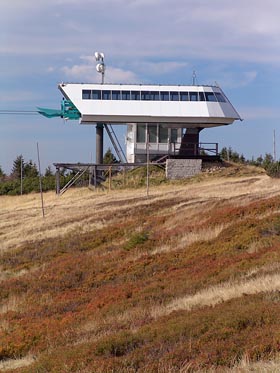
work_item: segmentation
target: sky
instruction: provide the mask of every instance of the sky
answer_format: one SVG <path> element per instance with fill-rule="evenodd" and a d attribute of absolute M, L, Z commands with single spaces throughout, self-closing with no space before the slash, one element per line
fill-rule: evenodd
<path fill-rule="evenodd" d="M 280 24 L 279 20 L 280 4 L 279 0 L 102 0 L 1 0 L 0 25 L 0 165 L 6 173 L 10 172 L 15 158 L 22 154 L 25 161 L 34 160 L 37 164 L 37 142 L 39 146 L 42 170 L 56 162 L 89 162 L 95 159 L 95 127 L 79 125 L 78 121 L 64 121 L 60 119 L 48 119 L 38 115 L 3 115 L 4 110 L 15 110 L 33 111 L 38 106 L 59 109 L 62 96 L 57 87 L 59 82 L 100 82 L 101 78 L 95 69 L 94 51 L 104 52 L 106 66 L 105 83 L 191 84 L 194 70 L 199 84 L 219 84 L 243 119 L 229 126 L 202 130 L 200 137 L 201 142 L 219 142 L 219 148 L 229 147 L 250 159 L 273 152 L 273 134 L 275 129 L 276 139 L 276 157 L 280 158 Z M 125 136 L 125 126 L 121 126 L 115 130 L 123 144 Z M 104 149 L 111 146 L 106 137 Z"/>

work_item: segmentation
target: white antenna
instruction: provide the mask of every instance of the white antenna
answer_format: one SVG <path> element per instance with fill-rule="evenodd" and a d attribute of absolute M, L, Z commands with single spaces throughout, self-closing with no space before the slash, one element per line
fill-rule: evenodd
<path fill-rule="evenodd" d="M 102 74 L 102 84 L 104 84 L 105 69 L 104 56 L 105 58 L 104 53 L 96 52 L 94 53 L 96 61 L 99 62 L 96 66 L 97 73 L 98 72 Z"/>
<path fill-rule="evenodd" d="M 273 159 L 275 163 L 276 161 L 276 141 L 275 130 L 274 128 L 273 135 Z"/>
<path fill-rule="evenodd" d="M 197 79 L 196 72 L 197 71 L 193 70 L 192 81 L 192 85 L 197 85 Z"/>

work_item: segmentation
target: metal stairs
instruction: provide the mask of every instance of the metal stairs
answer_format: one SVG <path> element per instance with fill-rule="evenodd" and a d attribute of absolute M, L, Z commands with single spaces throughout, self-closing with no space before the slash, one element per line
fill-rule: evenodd
<path fill-rule="evenodd" d="M 105 128 L 108 135 L 119 159 L 121 163 L 127 163 L 127 160 L 125 154 L 123 150 L 115 133 L 111 124 L 104 124 L 104 128 Z"/>

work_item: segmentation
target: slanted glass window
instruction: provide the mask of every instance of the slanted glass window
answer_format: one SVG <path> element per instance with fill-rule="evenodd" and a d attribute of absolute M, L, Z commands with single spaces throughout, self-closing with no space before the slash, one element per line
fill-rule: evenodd
<path fill-rule="evenodd" d="M 102 99 L 105 100 L 111 100 L 111 91 L 109 90 L 105 90 L 103 91 L 102 92 Z"/>
<path fill-rule="evenodd" d="M 159 92 L 157 91 L 152 91 L 151 94 L 151 100 L 156 101 L 160 100 L 159 99 Z"/>
<path fill-rule="evenodd" d="M 101 91 L 99 90 L 93 90 L 92 93 L 92 99 L 95 100 L 100 100 L 101 98 Z"/>
<path fill-rule="evenodd" d="M 91 99 L 91 90 L 82 90 L 82 99 Z"/>
<path fill-rule="evenodd" d="M 189 92 L 190 100 L 191 101 L 198 101 L 198 93 L 196 92 Z"/>
<path fill-rule="evenodd" d="M 137 130 L 136 139 L 137 143 L 145 143 L 146 141 L 146 125 L 138 124 L 137 126 Z"/>
<path fill-rule="evenodd" d="M 130 100 L 130 91 L 122 91 L 122 100 Z"/>
<path fill-rule="evenodd" d="M 171 140 L 170 138 L 171 143 L 176 143 L 177 141 L 178 134 L 178 130 L 176 129 L 171 129 Z"/>
<path fill-rule="evenodd" d="M 170 92 L 170 100 L 173 101 L 179 101 L 179 93 L 177 92 Z"/>
<path fill-rule="evenodd" d="M 112 100 L 121 100 L 121 92 L 118 90 L 113 90 L 112 93 Z"/>
<path fill-rule="evenodd" d="M 216 97 L 219 103 L 220 102 L 226 102 L 226 100 L 224 96 L 220 93 L 219 92 L 215 92 Z"/>
<path fill-rule="evenodd" d="M 205 101 L 205 99 L 204 92 L 199 92 L 199 101 Z"/>
<path fill-rule="evenodd" d="M 160 92 L 160 97 L 161 101 L 169 101 L 169 92 Z"/>
<path fill-rule="evenodd" d="M 205 92 L 206 101 L 214 102 L 218 101 L 217 100 L 213 92 Z"/>
<path fill-rule="evenodd" d="M 131 100 L 140 100 L 140 91 L 131 91 Z"/>
<path fill-rule="evenodd" d="M 149 137 L 149 142 L 152 143 L 157 143 L 157 125 L 148 125 Z"/>
<path fill-rule="evenodd" d="M 159 125 L 159 143 L 167 143 L 168 141 L 168 128 L 163 127 Z"/>
<path fill-rule="evenodd" d="M 151 92 L 147 91 L 142 91 L 141 94 L 141 100 L 151 100 Z"/>
<path fill-rule="evenodd" d="M 180 92 L 180 101 L 189 101 L 189 96 L 188 92 Z"/>

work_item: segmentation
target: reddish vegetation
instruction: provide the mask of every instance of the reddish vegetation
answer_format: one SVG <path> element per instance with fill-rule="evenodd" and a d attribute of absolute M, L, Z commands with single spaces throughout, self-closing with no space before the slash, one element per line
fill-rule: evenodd
<path fill-rule="evenodd" d="M 129 209 L 119 215 L 119 224 L 114 221 L 103 229 L 81 234 L 72 234 L 59 239 L 28 243 L 16 250 L 4 253 L 0 259 L 1 268 L 16 273 L 25 268 L 28 273 L 2 281 L 0 291 L 3 307 L 7 303 L 7 309 L 0 314 L 0 359 L 20 358 L 30 353 L 36 356 L 37 360 L 27 368 L 22 368 L 11 370 L 19 372 L 150 372 L 178 370 L 186 365 L 193 369 L 214 367 L 229 367 L 246 353 L 254 361 L 271 357 L 280 351 L 279 293 L 263 293 L 243 296 L 211 307 L 206 306 L 189 311 L 175 311 L 168 315 L 153 317 L 149 311 L 155 306 L 164 306 L 177 297 L 195 293 L 199 290 L 244 276 L 252 269 L 258 268 L 259 273 L 275 272 L 273 265 L 280 261 L 280 197 L 252 201 L 239 207 L 233 206 L 231 201 L 222 200 L 207 204 L 207 208 L 198 209 L 199 219 L 188 218 L 188 210 L 174 212 L 172 208 L 190 199 L 179 197 L 139 206 L 135 212 Z M 200 240 L 184 247 L 177 248 L 181 236 L 198 231 L 206 226 L 210 229 L 222 224 L 226 226 L 217 237 L 208 241 Z M 182 217 L 176 220 L 176 225 L 166 228 L 166 221 L 176 215 Z M 163 245 L 169 245 L 170 250 L 154 253 L 152 252 Z M 9 310 L 9 303 L 13 298 L 16 304 Z M 254 250 L 250 249 L 256 241 L 259 246 Z"/>

